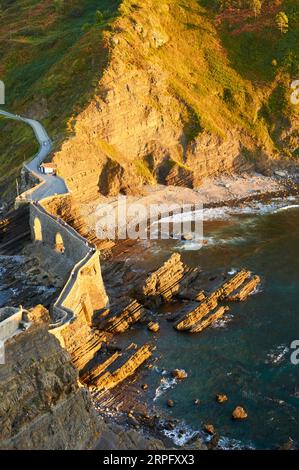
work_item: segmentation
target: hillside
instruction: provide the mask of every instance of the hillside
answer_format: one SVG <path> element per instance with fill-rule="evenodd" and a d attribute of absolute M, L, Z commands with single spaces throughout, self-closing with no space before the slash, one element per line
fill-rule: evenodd
<path fill-rule="evenodd" d="M 115 194 L 119 191 L 134 192 L 144 183 L 181 184 L 198 187 L 203 177 L 220 172 L 246 169 L 253 165 L 264 171 L 269 171 L 269 160 L 278 159 L 282 162 L 296 161 L 298 155 L 298 108 L 290 103 L 290 82 L 299 77 L 299 8 L 297 0 L 264 0 L 261 11 L 257 16 L 250 8 L 235 8 L 243 2 L 203 0 L 173 0 L 73 1 L 57 2 L 28 0 L 23 2 L 2 1 L 1 52 L 4 58 L 0 66 L 0 77 L 4 76 L 8 91 L 7 107 L 14 112 L 24 112 L 41 120 L 57 144 L 54 156 L 60 172 L 79 201 L 83 202 L 94 200 L 100 194 Z M 285 11 L 289 20 L 288 33 L 280 32 L 274 19 L 279 11 Z M 10 158 L 10 175 L 24 157 L 25 142 Z M 10 142 L 11 134 L 6 131 L 0 145 L 1 155 Z M 103 18 L 98 24 L 97 10 L 104 12 Z"/>
<path fill-rule="evenodd" d="M 83 109 L 97 85 L 98 81 L 107 62 L 108 50 L 105 44 L 104 33 L 113 19 L 120 1 L 116 0 L 47 0 L 1 0 L 0 5 L 1 24 L 0 29 L 0 79 L 6 83 L 6 105 L 1 108 L 41 120 L 58 146 L 68 132 L 68 122 L 71 116 Z M 32 140 L 31 131 L 25 126 L 18 126 L 9 122 L 0 122 L 1 135 L 0 144 L 0 198 L 3 191 L 8 192 L 14 188 L 14 180 L 24 159 L 32 157 Z M 103 21 L 98 21 L 96 14 L 97 10 L 103 12 Z"/>

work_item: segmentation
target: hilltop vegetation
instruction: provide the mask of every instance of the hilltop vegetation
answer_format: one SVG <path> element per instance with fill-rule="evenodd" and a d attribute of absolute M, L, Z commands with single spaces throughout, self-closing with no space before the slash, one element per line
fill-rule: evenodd
<path fill-rule="evenodd" d="M 93 93 L 107 61 L 108 51 L 105 42 L 105 32 L 116 13 L 120 0 L 1 0 L 0 5 L 1 24 L 0 29 L 0 77 L 6 84 L 6 106 L 2 107 L 15 113 L 24 114 L 41 120 L 57 144 L 61 141 L 66 133 L 69 118 L 80 111 Z M 7 175 L 12 183 L 25 157 L 30 158 L 32 147 L 31 131 L 19 125 L 12 135 L 13 123 L 1 124 L 0 155 L 0 195 L 2 186 L 7 188 Z M 101 22 L 97 17 L 97 11 L 103 12 Z M 11 140 L 17 138 L 15 145 Z"/>
<path fill-rule="evenodd" d="M 87 109 L 92 100 L 106 105 L 106 92 L 124 82 L 132 94 L 126 98 L 127 126 L 120 123 L 119 139 L 112 139 L 102 131 L 93 144 L 92 149 L 122 165 L 128 160 L 132 162 L 136 172 L 143 182 L 162 182 L 161 175 L 177 166 L 179 171 L 188 172 L 205 149 L 206 135 L 225 141 L 229 132 L 238 140 L 244 157 L 252 161 L 278 156 L 283 159 L 298 158 L 298 108 L 290 104 L 290 82 L 299 77 L 299 8 L 297 0 L 264 0 L 257 3 L 250 0 L 92 0 L 20 1 L 2 0 L 1 7 L 0 52 L 2 59 L 0 66 L 0 77 L 5 80 L 7 91 L 7 109 L 19 113 L 23 112 L 41 120 L 56 143 L 57 149 L 68 136 L 74 136 L 74 156 L 82 146 L 82 131 L 81 112 Z M 133 139 L 128 126 L 135 106 L 147 108 L 147 113 L 164 120 L 161 135 L 175 136 L 172 148 L 168 150 L 162 141 L 160 153 L 169 154 L 167 165 L 160 168 L 156 148 L 146 155 L 138 143 L 143 139 L 153 142 L 153 135 L 146 134 L 146 117 L 143 123 L 143 130 L 135 133 L 136 145 L 126 146 Z M 15 146 L 14 153 L 6 157 L 5 169 L 14 177 L 29 148 L 24 144 Z M 125 113 L 118 101 L 109 107 L 109 126 L 114 119 L 118 123 L 120 113 Z M 141 97 L 134 75 L 142 82 L 142 73 L 145 81 L 152 80 L 151 92 Z M 0 156 L 7 152 L 10 135 L 6 127 L 1 133 Z M 288 20 L 287 29 L 282 31 L 277 24 L 277 14 L 284 12 Z M 211 169 L 202 169 L 202 175 L 222 169 L 212 165 Z M 101 82 L 105 69 L 110 82 Z M 0 185 L 6 179 L 1 165 Z M 64 163 L 63 148 L 57 159 Z M 183 148 L 176 153 L 172 150 L 176 146 Z M 105 127 L 104 117 L 101 117 L 101 126 Z M 155 139 L 160 139 L 160 133 L 156 131 Z M 103 170 L 99 163 L 98 173 Z M 153 91 L 155 83 L 159 88 Z M 128 127 L 127 136 L 124 127 Z"/>

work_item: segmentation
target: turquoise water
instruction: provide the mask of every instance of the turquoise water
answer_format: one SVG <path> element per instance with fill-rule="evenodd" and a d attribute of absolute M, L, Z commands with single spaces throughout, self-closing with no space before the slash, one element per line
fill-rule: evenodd
<path fill-rule="evenodd" d="M 299 366 L 291 364 L 291 342 L 299 337 L 299 208 L 292 209 L 262 214 L 235 214 L 226 220 L 205 223 L 205 236 L 210 243 L 199 250 L 190 242 L 161 241 L 151 245 L 152 263 L 157 263 L 172 252 L 180 250 L 186 263 L 192 266 L 200 266 L 209 275 L 226 272 L 243 267 L 248 268 L 262 277 L 262 286 L 259 292 L 252 296 L 244 303 L 232 304 L 226 321 L 195 335 L 176 332 L 170 323 L 163 320 L 163 314 L 160 314 L 161 328 L 156 340 L 159 359 L 156 370 L 151 373 L 156 389 L 163 374 L 164 385 L 156 390 L 155 405 L 182 422 L 181 429 L 200 430 L 203 423 L 212 423 L 225 440 L 220 441 L 224 447 L 235 444 L 262 449 L 274 448 L 288 441 L 289 436 L 299 444 Z M 167 373 L 175 368 L 184 368 L 188 373 L 188 379 L 178 384 L 172 384 Z M 250 419 L 240 422 L 231 421 L 231 413 L 236 405 L 245 406 Z M 215 393 L 226 393 L 230 400 L 221 406 L 215 400 Z M 138 328 L 134 331 L 137 339 L 149 339 L 149 334 Z M 166 401 L 169 397 L 177 403 L 171 410 L 166 407 Z M 194 399 L 201 399 L 201 404 L 197 406 L 193 404 Z M 140 267 L 147 262 L 147 257 L 139 262 Z"/>

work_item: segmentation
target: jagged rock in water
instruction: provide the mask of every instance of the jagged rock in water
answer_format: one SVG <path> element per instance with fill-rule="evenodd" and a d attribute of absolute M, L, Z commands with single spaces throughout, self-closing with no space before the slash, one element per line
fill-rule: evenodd
<path fill-rule="evenodd" d="M 234 410 L 232 414 L 232 418 L 235 420 L 242 420 L 247 418 L 248 416 L 247 412 L 246 411 L 243 407 L 239 406 L 237 406 Z"/>
<path fill-rule="evenodd" d="M 201 272 L 198 267 L 190 270 L 189 272 L 182 281 L 180 285 L 180 290 L 177 296 L 180 299 L 194 300 L 199 302 L 203 301 L 206 297 L 206 295 L 201 286 L 202 279 L 201 278 Z"/>
<path fill-rule="evenodd" d="M 216 296 L 212 296 L 204 301 L 189 313 L 178 320 L 175 324 L 175 328 L 179 331 L 184 331 L 189 330 L 211 311 L 217 307 L 218 303 Z"/>
<path fill-rule="evenodd" d="M 248 297 L 248 296 L 254 292 L 257 287 L 261 282 L 261 278 L 259 276 L 255 275 L 243 286 L 235 292 L 234 292 L 226 298 L 229 301 L 245 301 Z"/>
<path fill-rule="evenodd" d="M 150 322 L 148 325 L 148 327 L 149 331 L 154 332 L 154 333 L 159 331 L 160 327 L 159 323 L 157 322 Z"/>
<path fill-rule="evenodd" d="M 0 449 L 83 449 L 92 448 L 101 434 L 103 423 L 93 407 L 88 391 L 78 385 L 78 374 L 71 362 L 70 355 L 62 348 L 57 340 L 47 330 L 47 324 L 34 324 L 27 330 L 15 336 L 6 342 L 6 363 L 0 367 Z"/>
<path fill-rule="evenodd" d="M 157 306 L 172 300 L 175 295 L 180 291 L 180 284 L 185 276 L 189 273 L 190 269 L 185 266 L 181 259 L 181 255 L 178 253 L 174 253 L 160 268 L 149 275 L 143 284 L 137 287 L 135 293 L 138 300 L 145 305 L 153 306 Z"/>
<path fill-rule="evenodd" d="M 153 347 L 148 344 L 146 344 L 136 349 L 136 345 L 132 344 L 123 352 L 116 352 L 101 364 L 96 366 L 80 378 L 87 384 L 96 386 L 99 391 L 103 390 L 108 390 L 114 387 L 127 378 L 133 375 L 140 366 L 152 356 Z"/>
<path fill-rule="evenodd" d="M 212 313 L 218 305 L 218 301 L 231 299 L 230 294 L 236 291 L 251 276 L 250 272 L 243 269 L 211 293 L 209 297 L 205 297 L 205 294 L 202 292 L 203 301 L 191 311 L 179 318 L 174 325 L 177 330 L 182 331 L 189 331 L 193 333 L 199 332 L 206 328 L 223 316 L 228 309 L 228 307 L 220 307 L 216 312 Z M 245 299 L 256 286 L 261 279 L 256 275 L 251 281 L 238 292 L 239 296 Z"/>
<path fill-rule="evenodd" d="M 192 333 L 198 333 L 202 331 L 214 323 L 218 320 L 223 317 L 223 316 L 229 309 L 229 307 L 221 307 L 216 310 L 216 312 L 208 316 L 209 317 L 198 322 L 193 326 L 188 330 Z"/>
<path fill-rule="evenodd" d="M 125 305 L 119 306 L 115 308 L 105 310 L 101 315 L 97 317 L 96 322 L 98 328 L 102 330 L 106 331 L 110 333 L 122 333 L 126 331 L 129 327 L 142 319 L 145 314 L 145 309 L 140 305 L 138 301 L 129 299 Z"/>
<path fill-rule="evenodd" d="M 187 372 L 183 369 L 176 369 L 172 371 L 172 375 L 173 377 L 178 379 L 181 380 L 186 379 L 188 376 Z"/>
<path fill-rule="evenodd" d="M 167 402 L 167 406 L 170 407 L 174 407 L 175 404 L 173 400 L 172 399 L 168 399 Z"/>
<path fill-rule="evenodd" d="M 244 269 L 240 271 L 226 282 L 219 288 L 215 291 L 214 295 L 220 300 L 226 299 L 225 298 L 237 289 L 251 276 L 251 272 Z"/>
<path fill-rule="evenodd" d="M 216 397 L 216 401 L 221 404 L 226 402 L 227 400 L 228 402 L 228 398 L 227 395 L 223 394 L 217 394 Z"/>
<path fill-rule="evenodd" d="M 204 424 L 203 428 L 205 432 L 206 432 L 211 435 L 214 435 L 215 433 L 215 429 L 213 425 L 211 424 Z"/>

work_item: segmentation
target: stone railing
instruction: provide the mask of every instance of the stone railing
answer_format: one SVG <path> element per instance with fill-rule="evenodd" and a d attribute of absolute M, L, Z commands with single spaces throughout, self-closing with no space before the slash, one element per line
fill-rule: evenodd
<path fill-rule="evenodd" d="M 18 331 L 20 322 L 22 321 L 23 311 L 24 310 L 20 307 L 19 309 L 7 307 L 2 309 L 1 310 L 3 315 L 5 310 L 7 310 L 7 317 L 6 314 L 3 320 L 1 320 L 1 314 L 0 317 L 0 341 L 4 342 L 6 340 L 12 336 Z"/>

